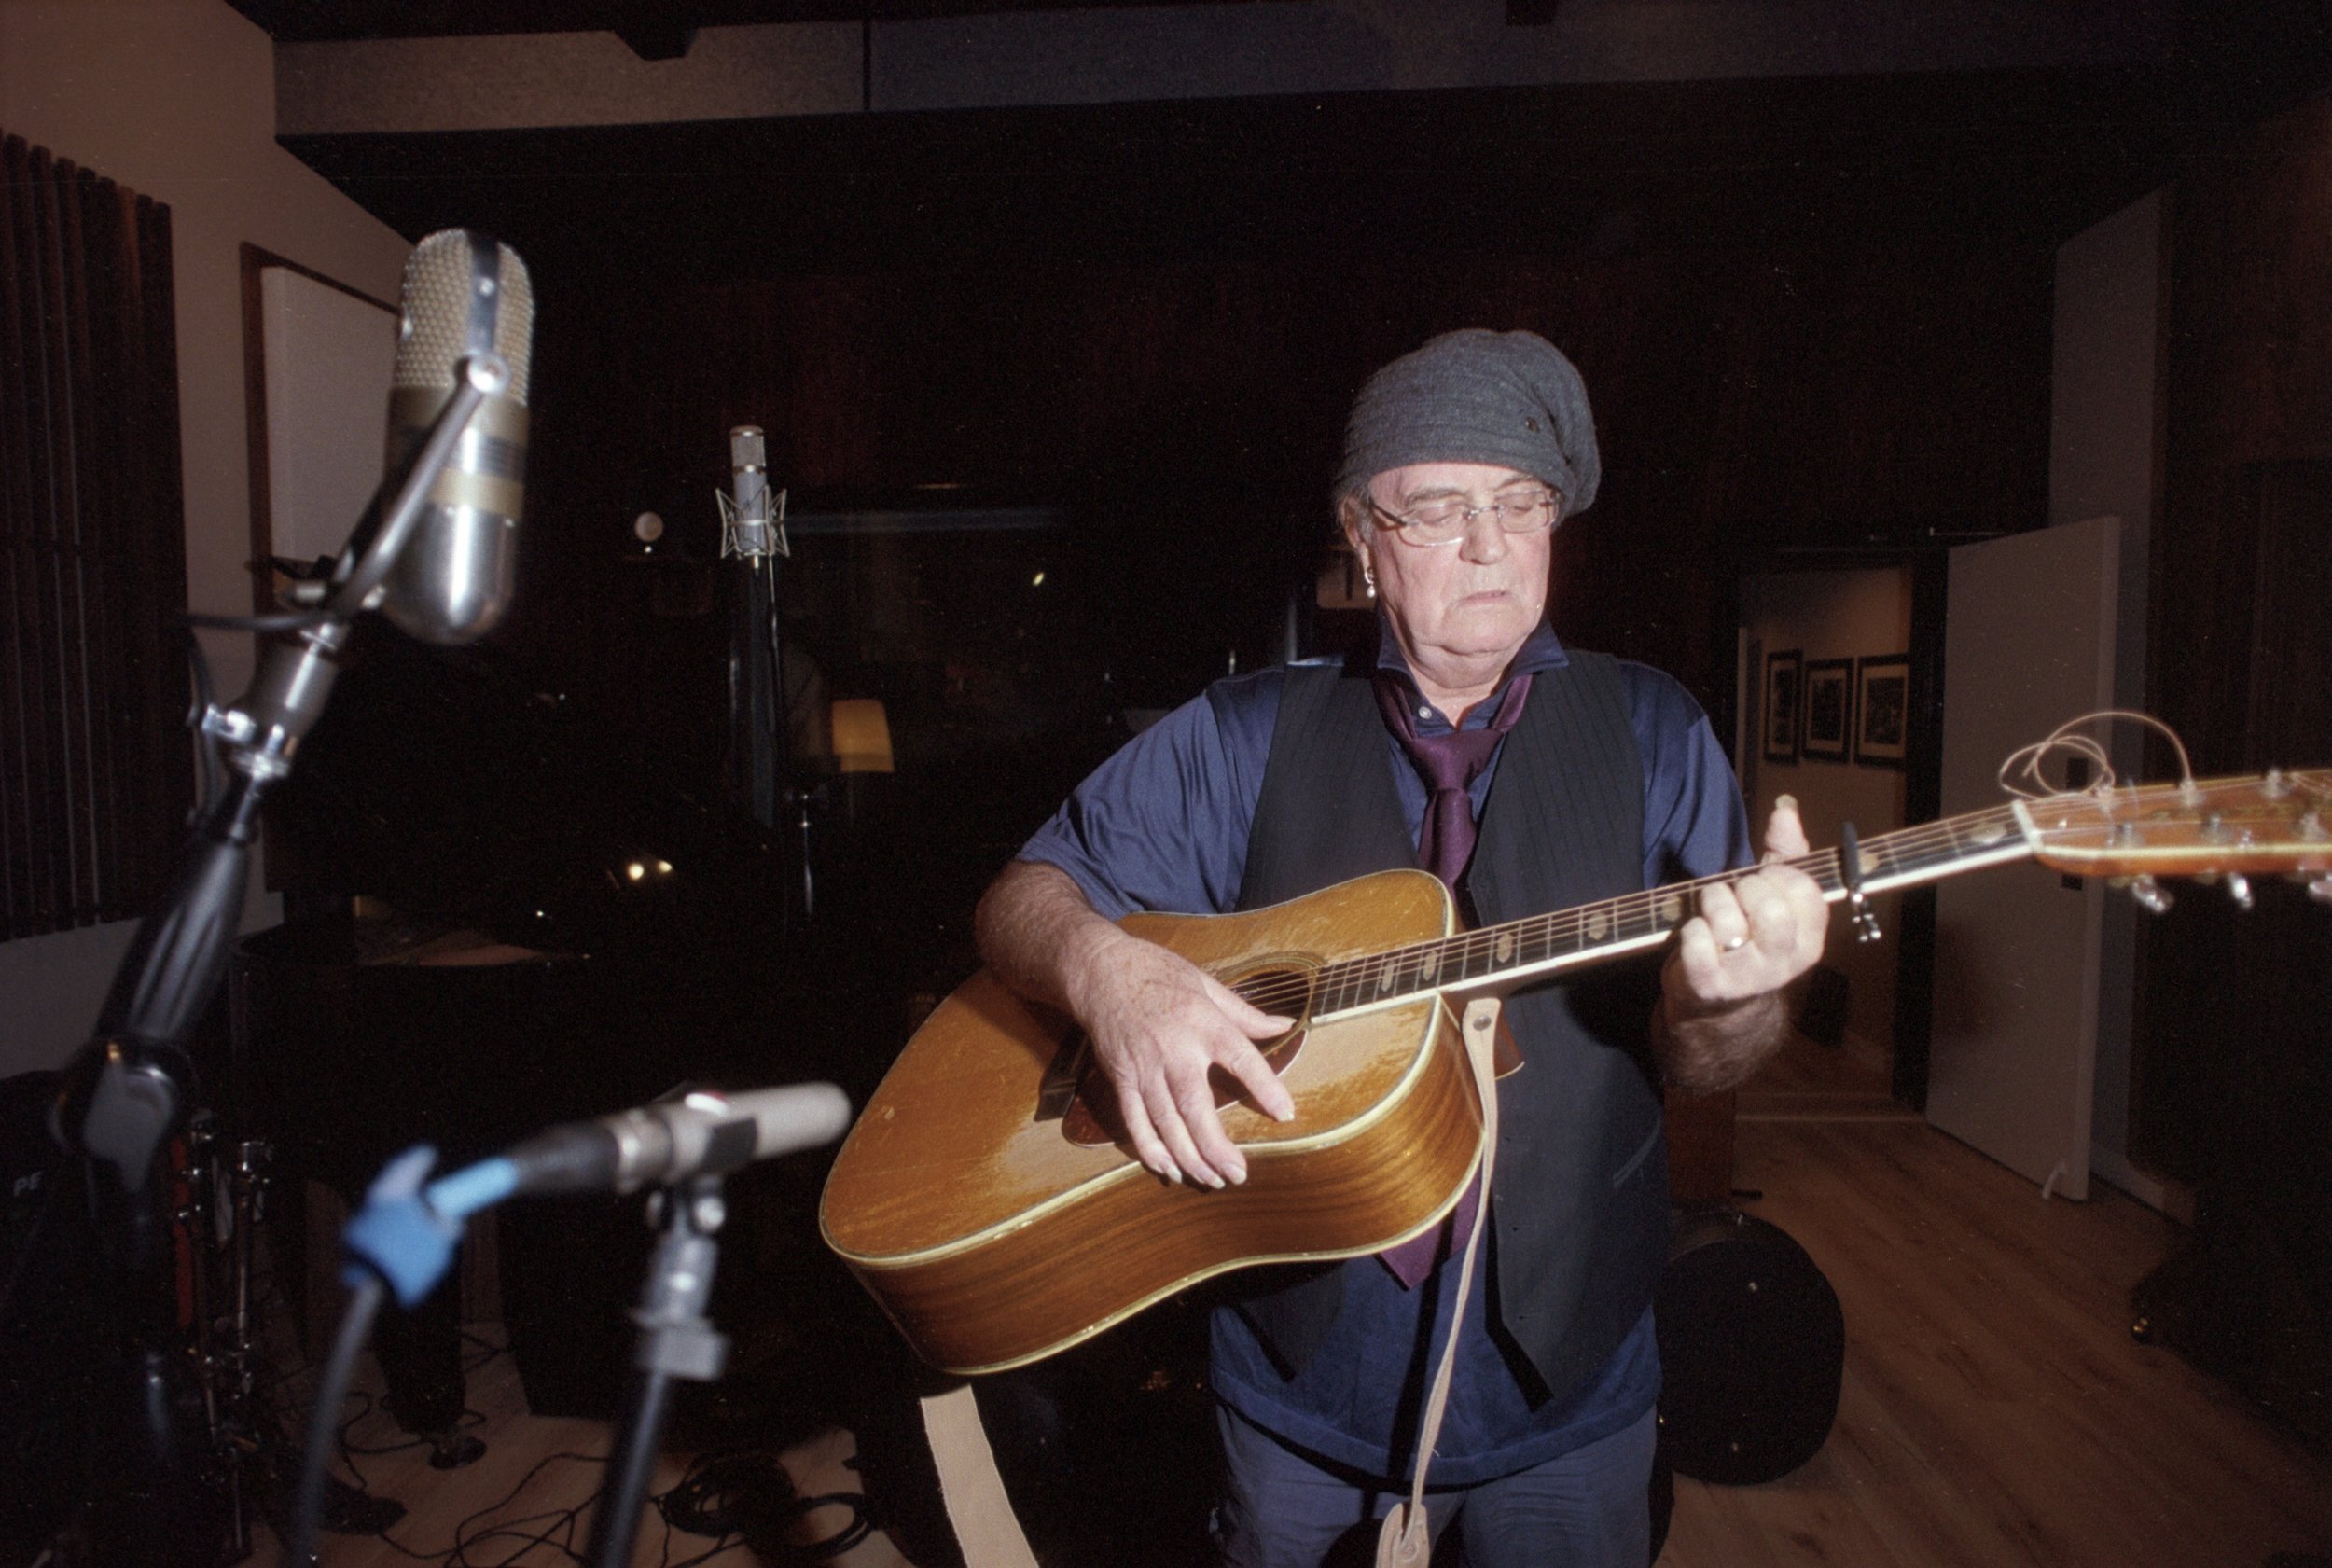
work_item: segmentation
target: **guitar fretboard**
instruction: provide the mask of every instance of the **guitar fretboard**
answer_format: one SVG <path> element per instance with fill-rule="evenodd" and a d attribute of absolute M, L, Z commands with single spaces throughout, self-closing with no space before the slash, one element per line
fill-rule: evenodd
<path fill-rule="evenodd" d="M 1515 984 L 1568 968 L 1581 968 L 1663 944 L 1697 912 L 1702 890 L 1741 880 L 1757 868 L 1743 868 L 1331 963 L 1301 975 L 1273 970 L 1239 990 L 1263 1010 L 1318 1020 L 1395 1005 L 1427 992 L 1457 993 Z M 2025 857 L 2032 853 L 2013 805 L 2002 805 L 1864 840 L 1857 848 L 1861 873 L 1851 884 L 1838 849 L 1817 851 L 1785 862 L 1811 877 L 1830 903 L 1846 899 L 1855 885 L 1867 895 L 1941 879 L 1959 871 Z"/>

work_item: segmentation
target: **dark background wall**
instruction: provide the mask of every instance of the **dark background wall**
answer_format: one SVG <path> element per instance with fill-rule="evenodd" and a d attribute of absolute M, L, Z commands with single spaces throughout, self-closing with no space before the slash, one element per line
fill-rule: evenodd
<path fill-rule="evenodd" d="M 545 525 L 532 534 L 512 642 L 619 689 L 638 619 L 619 580 L 632 511 L 653 506 L 704 538 L 730 423 L 766 425 L 773 477 L 804 499 L 911 495 L 915 486 L 956 485 L 945 497 L 1059 506 L 1095 560 L 1094 574 L 1073 585 L 1102 655 L 1147 701 L 1179 701 L 1237 648 L 1247 664 L 1271 655 L 1287 595 L 1307 581 L 1331 536 L 1325 494 L 1351 392 L 1370 368 L 1437 332 L 1464 325 L 1533 328 L 1570 351 L 1594 392 L 1607 479 L 1596 506 L 1560 534 L 1555 619 L 1566 636 L 1663 664 L 1722 712 L 1733 684 L 1729 582 L 1741 561 L 1796 546 L 2037 527 L 2045 512 L 2049 256 L 2031 246 L 1933 255 L 1400 259 L 1350 258 L 1133 267 L 1094 263 L 738 282 L 684 290 L 628 313 L 619 330 L 546 306 L 543 379 L 639 392 L 626 399 L 544 399 L 535 451 Z"/>
<path fill-rule="evenodd" d="M 2156 710 L 2188 740 L 2200 770 L 2227 771 L 2317 763 L 2332 755 L 2332 698 L 2323 677 L 2332 663 L 2332 107 L 2320 99 L 2193 162 L 2179 180 L 2173 222 L 2164 503 L 2155 538 L 2156 589 L 2148 682 Z M 2331 1167 L 2332 1090 L 2324 1048 L 2332 1005 L 2332 923 L 2288 885 L 2264 889 L 2256 916 L 2231 922 L 2199 893 L 2167 921 L 2146 928 L 2148 1037 L 2138 1122 L 2149 1159 L 2190 1178 L 2214 1180 L 2239 1167 L 2276 1186 Z"/>

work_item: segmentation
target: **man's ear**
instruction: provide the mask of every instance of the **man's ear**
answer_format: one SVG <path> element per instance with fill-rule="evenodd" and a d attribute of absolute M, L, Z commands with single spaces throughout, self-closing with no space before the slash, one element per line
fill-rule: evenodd
<path fill-rule="evenodd" d="M 1340 503 L 1338 522 L 1348 547 L 1365 568 L 1370 563 L 1367 537 L 1367 528 L 1362 508 L 1347 499 Z"/>

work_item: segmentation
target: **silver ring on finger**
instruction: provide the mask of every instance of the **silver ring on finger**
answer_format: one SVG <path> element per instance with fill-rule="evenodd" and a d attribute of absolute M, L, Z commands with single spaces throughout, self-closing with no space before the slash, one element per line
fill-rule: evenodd
<path fill-rule="evenodd" d="M 1722 947 L 1722 951 L 1728 953 L 1739 951 L 1746 945 L 1748 941 L 1746 935 L 1738 935 L 1725 941 Z"/>

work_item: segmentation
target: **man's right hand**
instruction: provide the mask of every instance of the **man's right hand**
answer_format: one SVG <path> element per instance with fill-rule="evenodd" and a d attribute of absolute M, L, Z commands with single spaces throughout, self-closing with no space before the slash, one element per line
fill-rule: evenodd
<path fill-rule="evenodd" d="M 1096 1058 L 1116 1091 L 1121 1117 L 1140 1162 L 1159 1176 L 1218 1188 L 1245 1179 L 1245 1159 L 1223 1129 L 1207 1075 L 1212 1067 L 1222 1067 L 1265 1113 L 1284 1121 L 1294 1115 L 1292 1097 L 1254 1043 L 1293 1029 L 1297 1020 L 1264 1014 L 1168 948 L 1133 937 L 1097 912 L 1070 876 L 1044 862 L 1014 861 L 998 877 L 980 900 L 974 925 L 982 956 L 1004 982 L 1020 993 L 1068 1012 L 1087 1030 Z"/>
<path fill-rule="evenodd" d="M 1295 1114 L 1291 1095 L 1255 1044 L 1294 1028 L 1297 1020 L 1265 1014 L 1178 954 L 1104 922 L 1083 930 L 1063 957 L 1062 999 L 1088 1032 L 1095 1057 L 1115 1089 L 1120 1116 L 1138 1159 L 1155 1173 L 1216 1188 L 1246 1179 L 1246 1159 L 1222 1126 L 1208 1072 L 1220 1066 L 1267 1115 L 1284 1121 Z"/>

